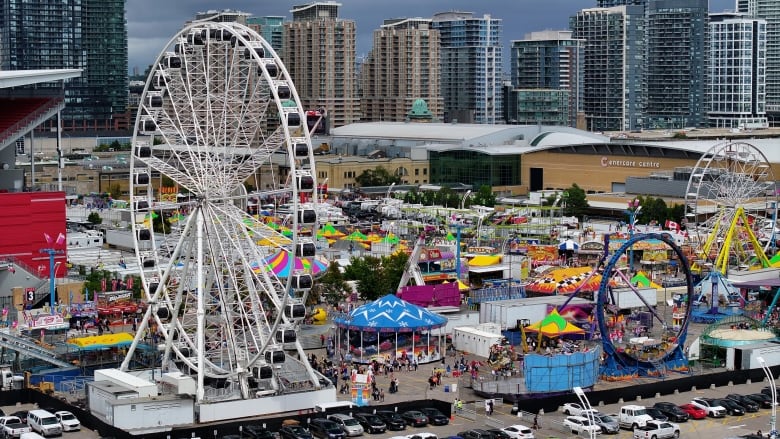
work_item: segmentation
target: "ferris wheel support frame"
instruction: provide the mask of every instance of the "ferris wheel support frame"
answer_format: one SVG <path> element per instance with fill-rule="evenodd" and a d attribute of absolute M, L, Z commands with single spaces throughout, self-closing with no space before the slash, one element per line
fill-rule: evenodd
<path fill-rule="evenodd" d="M 306 115 L 286 68 L 269 44 L 248 27 L 234 23 L 215 23 L 204 21 L 189 24 L 171 39 L 156 60 L 154 69 L 147 79 L 143 97 L 161 96 L 155 87 L 169 91 L 171 66 L 168 56 L 188 60 L 188 45 L 200 46 L 212 44 L 215 35 L 222 35 L 221 45 L 232 44 L 236 53 L 244 47 L 242 68 L 258 68 L 257 84 L 265 80 L 270 95 L 251 94 L 253 98 L 264 97 L 257 102 L 279 111 L 279 124 L 238 168 L 220 167 L 215 171 L 231 171 L 220 178 L 228 185 L 198 185 L 196 178 L 202 178 L 206 169 L 197 168 L 191 176 L 155 155 L 140 155 L 137 150 L 132 162 L 144 173 L 159 172 L 170 177 L 181 187 L 188 189 L 198 197 L 165 269 L 158 264 L 155 273 L 141 276 L 149 306 L 120 369 L 128 370 L 144 331 L 154 324 L 165 340 L 163 369 L 174 365 L 169 362 L 180 361 L 197 375 L 197 403 L 204 402 L 206 378 L 227 378 L 236 380 L 243 398 L 251 397 L 248 382 L 250 366 L 276 361 L 267 360 L 269 351 L 275 354 L 293 344 L 301 358 L 305 356 L 299 339 L 287 342 L 276 331 L 294 329 L 300 322 L 299 316 L 287 315 L 288 306 L 305 302 L 308 292 L 306 287 L 293 287 L 293 277 L 245 270 L 250 262 L 263 263 L 264 251 L 254 247 L 236 256 L 237 271 L 213 272 L 214 256 L 255 241 L 252 234 L 243 227 L 234 227 L 246 215 L 245 206 L 247 195 L 242 180 L 257 172 L 276 150 L 287 152 L 290 169 L 286 191 L 294 203 L 320 202 L 320 193 L 308 196 L 309 186 L 303 186 L 304 179 L 316 181 L 311 135 L 304 121 L 291 122 L 285 114 L 296 113 L 301 119 Z M 190 138 L 176 130 L 177 118 L 164 119 L 160 104 L 142 104 L 146 112 L 137 114 L 133 142 L 142 131 L 162 132 L 163 144 L 183 164 L 200 154 L 209 158 L 211 144 L 205 137 L 207 125 L 198 126 L 198 117 L 204 115 L 205 107 L 191 109 L 200 112 L 189 121 L 196 124 L 197 132 Z M 289 220 L 292 233 L 291 253 L 299 251 L 300 211 L 296 210 Z M 309 362 L 301 361 L 308 378 L 301 374 L 300 380 L 310 381 L 314 389 L 322 389 L 318 375 Z M 210 78 L 209 64 L 198 64 L 202 59 L 192 57 L 196 69 L 187 71 L 197 79 Z M 223 332 L 215 324 L 216 319 L 231 320 L 249 318 L 242 328 L 226 327 Z M 190 91 L 190 81 L 176 81 L 174 91 Z M 152 191 L 130 196 L 153 203 Z M 190 275 L 186 283 L 174 277 L 175 269 Z M 228 237 L 230 242 L 213 242 L 212 233 Z M 134 183 L 131 169 L 130 193 L 135 194 L 134 185 L 143 189 L 144 183 Z M 221 338 L 228 343 L 226 348 L 214 348 L 214 341 Z M 237 181 L 239 193 L 224 193 L 216 189 L 231 189 Z M 242 134 L 250 134 L 260 128 L 251 123 Z M 178 96 L 165 95 L 176 110 Z M 137 242 L 139 225 L 133 220 L 132 230 Z M 167 308 L 169 316 L 161 320 L 159 307 Z M 151 219 L 142 228 L 151 232 L 155 222 Z M 140 207 L 133 205 L 131 211 L 147 209 L 151 213 L 155 207 Z M 215 189 L 216 198 L 198 192 Z M 251 291 L 246 298 L 237 290 L 248 287 Z M 144 257 L 136 244 L 136 257 L 140 262 Z M 207 124 L 211 117 L 206 113 L 199 123 Z M 182 310 L 187 310 L 187 321 L 179 317 Z M 191 255 L 178 263 L 180 268 L 174 263 L 185 254 Z M 232 41 L 225 44 L 224 35 L 232 35 Z M 240 147 L 245 138 L 230 146 Z M 295 109 L 284 103 L 289 101 L 295 102 Z M 312 228 L 316 228 L 320 220 L 315 218 Z M 153 122 L 151 130 L 145 127 L 147 122 Z M 282 192 L 279 188 L 262 193 Z M 270 384 L 278 389 L 275 377 Z M 206 338 L 206 332 L 219 335 Z M 151 234 L 152 246 L 157 239 Z M 186 354 L 197 348 L 195 355 Z M 305 141 L 307 149 L 299 148 Z"/>
<path fill-rule="evenodd" d="M 748 219 L 743 207 L 738 206 L 725 237 L 725 241 L 722 249 L 718 255 L 714 266 L 718 268 L 721 274 L 726 274 L 728 269 L 729 253 L 727 250 L 731 248 L 732 242 L 735 237 L 735 233 L 739 222 L 742 221 L 742 224 L 749 224 Z M 753 247 L 756 257 L 761 264 L 762 268 L 770 267 L 770 263 L 768 258 L 751 227 L 744 227 L 747 236 L 747 240 Z M 717 234 L 712 234 L 708 239 L 708 249 L 711 245 L 710 241 L 714 240 Z"/>

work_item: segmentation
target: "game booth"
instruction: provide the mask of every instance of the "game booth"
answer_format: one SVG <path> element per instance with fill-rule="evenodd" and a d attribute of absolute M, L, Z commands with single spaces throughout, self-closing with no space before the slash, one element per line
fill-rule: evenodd
<path fill-rule="evenodd" d="M 388 295 L 357 308 L 347 314 L 333 318 L 337 329 L 337 350 L 345 353 L 345 360 L 361 363 L 369 363 L 375 360 L 381 363 L 391 362 L 396 359 L 402 363 L 416 359 L 418 364 L 427 363 L 440 360 L 445 348 L 445 336 L 442 331 L 447 322 L 447 318 L 421 307 L 412 304 L 392 295 Z M 437 328 L 439 333 L 433 333 Z"/>

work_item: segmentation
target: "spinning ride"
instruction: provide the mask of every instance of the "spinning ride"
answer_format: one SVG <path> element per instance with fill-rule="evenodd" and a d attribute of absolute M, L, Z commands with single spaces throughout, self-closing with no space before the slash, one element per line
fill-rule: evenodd
<path fill-rule="evenodd" d="M 664 374 L 664 370 L 687 370 L 688 364 L 683 349 L 686 340 L 693 296 L 693 282 L 690 268 L 683 252 L 668 234 L 650 233 L 635 235 L 626 241 L 609 259 L 605 266 L 598 294 L 596 315 L 606 361 L 603 364 L 601 374 L 604 379 L 610 380 L 623 379 L 643 375 L 656 376 Z M 621 258 L 635 243 L 650 239 L 663 241 L 678 257 L 687 283 L 687 295 L 682 303 L 674 307 L 670 316 L 665 303 L 663 313 L 646 301 L 639 293 L 637 288 L 617 266 Z M 615 277 L 621 278 L 639 299 L 644 303 L 645 307 L 634 312 L 628 322 L 620 320 L 610 281 Z"/>
<path fill-rule="evenodd" d="M 203 22 L 189 24 L 170 40 L 153 65 L 139 103 L 130 166 L 130 187 L 135 247 L 148 308 L 121 369 L 126 371 L 147 327 L 155 340 L 159 335 L 163 370 L 178 370 L 197 379 L 196 403 L 243 399 L 320 389 L 331 385 L 309 365 L 285 354 L 285 350 L 297 350 L 299 358 L 306 358 L 296 335 L 299 323 L 305 316 L 305 299 L 312 284 L 312 275 L 304 270 L 294 270 L 283 276 L 263 267 L 269 257 L 287 251 L 301 258 L 315 256 L 315 244 L 298 233 L 301 226 L 316 228 L 314 158 L 301 104 L 285 67 L 270 45 L 253 30 L 237 23 Z M 260 199 L 290 204 L 288 223 L 291 233 L 286 236 L 247 212 L 246 184 L 265 189 L 253 194 Z"/>
<path fill-rule="evenodd" d="M 766 253 L 767 247 L 774 241 L 775 235 L 777 212 L 775 181 L 771 168 L 765 155 L 752 145 L 742 142 L 723 142 L 715 145 L 702 155 L 690 175 L 686 192 L 686 219 L 689 232 L 697 246 L 698 263 L 707 265 L 712 264 L 713 270 L 725 275 L 729 268 L 744 270 L 753 267 L 765 268 L 770 265 Z"/>

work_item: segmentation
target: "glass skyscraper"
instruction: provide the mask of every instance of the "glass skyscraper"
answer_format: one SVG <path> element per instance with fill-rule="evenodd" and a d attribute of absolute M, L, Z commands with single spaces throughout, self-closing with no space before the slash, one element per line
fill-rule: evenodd
<path fill-rule="evenodd" d="M 753 17 L 765 20 L 767 37 L 766 42 L 766 104 L 767 114 L 770 120 L 770 124 L 774 126 L 780 126 L 780 1 L 774 0 L 737 0 L 737 12 L 748 14 Z"/>
<path fill-rule="evenodd" d="M 502 82 L 503 67 L 502 52 L 502 20 L 493 18 L 489 15 L 475 17 L 473 13 L 455 11 L 438 13 L 433 16 L 431 27 L 439 31 L 441 44 L 440 52 L 441 84 L 444 107 L 444 118 L 446 122 L 477 123 L 493 124 L 501 122 L 503 111 Z"/>
<path fill-rule="evenodd" d="M 125 14 L 125 0 L 0 0 L 0 70 L 65 69 L 82 69 L 82 76 L 66 81 L 64 90 L 66 106 L 62 113 L 64 130 L 107 130 L 128 128 L 127 106 L 128 98 L 128 83 L 127 66 L 128 62 L 127 33 Z"/>

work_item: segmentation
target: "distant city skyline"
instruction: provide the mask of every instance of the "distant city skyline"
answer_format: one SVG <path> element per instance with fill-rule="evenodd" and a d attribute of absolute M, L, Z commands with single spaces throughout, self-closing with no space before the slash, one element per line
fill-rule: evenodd
<path fill-rule="evenodd" d="M 503 41 L 506 54 L 512 40 L 523 39 L 526 34 L 535 31 L 568 29 L 569 18 L 581 9 L 596 7 L 596 0 L 525 0 L 518 2 L 509 2 L 505 0 L 484 0 L 476 4 L 468 0 L 451 0 L 444 2 L 432 0 L 395 0 L 391 2 L 376 2 L 365 0 L 341 0 L 340 18 L 356 21 L 356 46 L 359 59 L 367 55 L 371 48 L 373 31 L 381 26 L 383 20 L 393 18 L 431 17 L 434 13 L 453 10 L 469 11 L 479 15 L 488 14 L 503 21 Z M 196 13 L 211 10 L 229 9 L 248 13 L 254 16 L 284 16 L 286 20 L 291 19 L 290 9 L 295 5 L 310 3 L 306 1 L 276 0 L 237 0 L 228 4 L 203 0 L 181 0 L 177 2 L 153 2 L 149 0 L 131 0 L 127 4 L 128 40 L 128 71 L 132 74 L 135 69 L 141 74 L 164 48 L 169 40 L 183 27 L 185 22 L 194 18 Z M 709 0 L 709 12 L 718 12 L 735 9 L 735 0 Z"/>

